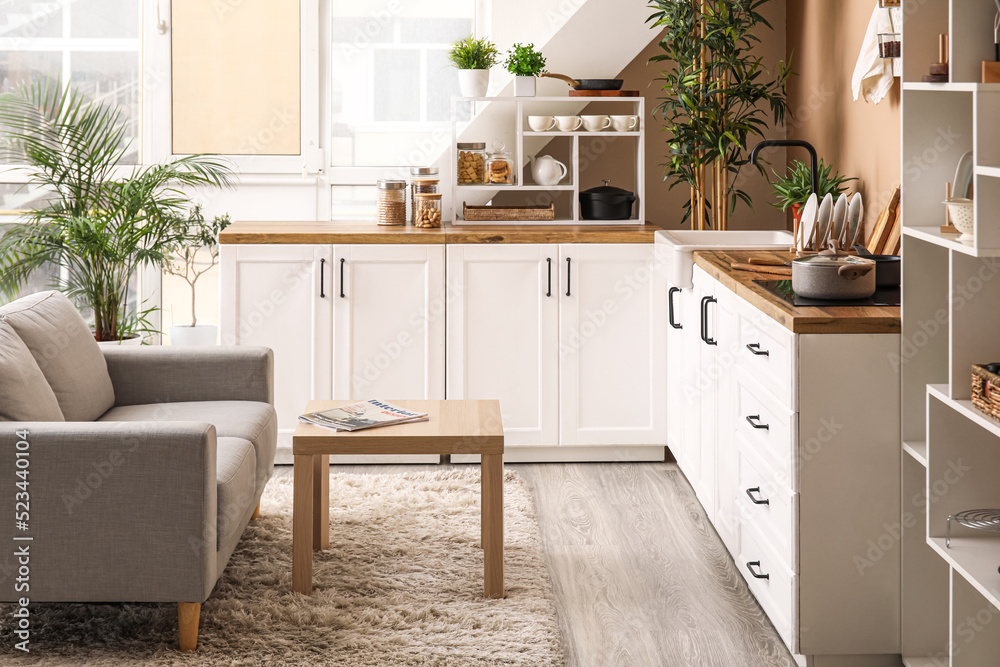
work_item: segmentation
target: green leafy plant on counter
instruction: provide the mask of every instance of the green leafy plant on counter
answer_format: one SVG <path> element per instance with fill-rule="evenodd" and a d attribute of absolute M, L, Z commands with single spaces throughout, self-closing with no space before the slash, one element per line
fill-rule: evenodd
<path fill-rule="evenodd" d="M 471 35 L 469 37 L 460 39 L 453 43 L 448 52 L 447 57 L 454 67 L 458 69 L 488 69 L 495 65 L 498 59 L 499 53 L 495 45 L 487 38 L 477 39 Z"/>
<path fill-rule="evenodd" d="M 525 45 L 517 43 L 509 49 L 505 63 L 506 70 L 517 76 L 535 76 L 546 71 L 546 59 L 541 53 L 535 49 L 532 43 Z"/>
<path fill-rule="evenodd" d="M 812 193 L 812 179 L 810 165 L 800 160 L 795 160 L 790 164 L 786 175 L 782 176 L 772 170 L 775 179 L 771 184 L 776 201 L 769 204 L 784 211 L 796 204 L 804 204 Z M 831 194 L 835 197 L 848 191 L 844 184 L 859 179 L 845 177 L 838 172 L 834 172 L 832 165 L 826 165 L 821 157 L 818 167 L 818 196 L 821 200 L 827 194 Z"/>
<path fill-rule="evenodd" d="M 663 32 L 659 45 L 663 52 L 651 58 L 649 63 L 664 63 L 666 69 L 660 70 L 663 93 L 652 113 L 663 120 L 668 150 L 664 166 L 664 179 L 673 187 L 687 184 L 691 189 L 691 198 L 685 205 L 684 221 L 694 215 L 703 222 L 713 213 L 715 228 L 727 228 L 729 215 L 735 211 L 738 200 L 753 208 L 750 196 L 736 185 L 740 169 L 748 163 L 748 145 L 753 137 L 761 137 L 769 125 L 783 126 L 788 107 L 785 83 L 793 73 L 787 63 L 779 61 L 773 74 L 754 51 L 764 28 L 774 30 L 759 10 L 771 0 L 706 0 L 697 3 L 672 0 L 653 0 L 648 6 L 655 11 L 647 20 L 653 29 Z"/>
<path fill-rule="evenodd" d="M 125 340 L 149 330 L 147 316 L 155 310 L 129 306 L 130 285 L 139 268 L 150 266 L 162 267 L 184 235 L 176 226 L 176 217 L 191 204 L 181 187 L 229 187 L 234 174 L 228 163 L 216 156 L 194 155 L 151 166 L 119 167 L 129 150 L 126 120 L 120 107 L 90 101 L 69 84 L 46 80 L 20 86 L 15 92 L 0 95 L 0 124 L 5 128 L 0 141 L 0 160 L 24 166 L 28 185 L 41 188 L 48 196 L 39 207 L 26 213 L 0 237 L 0 294 L 14 299 L 35 271 L 49 265 L 64 266 L 64 275 L 53 278 L 53 286 L 74 299 L 81 308 L 93 310 L 97 341 Z"/>

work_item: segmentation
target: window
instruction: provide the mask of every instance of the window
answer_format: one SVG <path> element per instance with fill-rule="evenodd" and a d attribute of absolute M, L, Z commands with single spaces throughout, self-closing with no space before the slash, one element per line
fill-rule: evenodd
<path fill-rule="evenodd" d="M 333 0 L 331 17 L 331 159 L 333 167 L 389 167 L 427 163 L 437 157 L 450 141 L 450 98 L 459 94 L 457 79 L 447 60 L 446 52 L 452 42 L 473 32 L 476 15 L 476 0 Z"/>
<path fill-rule="evenodd" d="M 8 92 L 23 84 L 42 78 L 69 80 L 90 99 L 120 105 L 128 119 L 128 138 L 132 139 L 131 149 L 123 163 L 132 164 L 139 163 L 140 109 L 140 42 L 139 35 L 140 3 L 133 0 L 61 0 L 53 2 L 40 2 L 36 0 L 0 0 L 0 92 Z"/>

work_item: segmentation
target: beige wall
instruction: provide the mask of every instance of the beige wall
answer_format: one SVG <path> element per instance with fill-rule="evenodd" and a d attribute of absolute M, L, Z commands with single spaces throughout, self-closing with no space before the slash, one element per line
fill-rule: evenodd
<path fill-rule="evenodd" d="M 795 0 L 787 4 L 787 41 L 789 51 L 794 53 L 793 66 L 800 76 L 794 77 L 789 89 L 792 106 L 797 111 L 793 129 L 789 128 L 789 136 L 807 140 L 814 144 L 822 157 L 843 173 L 861 179 L 853 186 L 864 195 L 867 223 L 870 228 L 900 181 L 900 87 L 898 78 L 889 96 L 878 105 L 853 100 L 851 81 L 854 68 L 874 5 L 873 0 Z"/>

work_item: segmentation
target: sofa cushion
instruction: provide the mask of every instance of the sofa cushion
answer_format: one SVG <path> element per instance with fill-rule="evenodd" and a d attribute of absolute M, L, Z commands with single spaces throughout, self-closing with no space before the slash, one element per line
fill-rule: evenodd
<path fill-rule="evenodd" d="M 8 323 L 0 319 L 0 421 L 65 421 L 56 397 L 28 348 Z"/>
<path fill-rule="evenodd" d="M 0 317 L 10 324 L 31 353 L 52 390 L 56 398 L 66 421 L 94 421 L 114 405 L 114 391 L 103 355 L 89 328 L 73 304 L 60 292 L 48 291 L 27 296 L 0 308 Z"/>
<path fill-rule="evenodd" d="M 217 441 L 217 549 L 233 541 L 238 541 L 257 501 L 257 496 L 255 479 L 256 459 L 254 448 L 250 442 L 241 438 L 219 437 Z"/>
<path fill-rule="evenodd" d="M 259 488 L 263 487 L 272 474 L 277 441 L 277 418 L 273 407 L 267 403 L 248 401 L 197 401 L 191 402 L 144 404 L 113 407 L 101 417 L 100 421 L 190 421 L 208 423 L 215 426 L 219 438 L 232 437 L 244 439 L 253 444 L 256 456 L 256 476 Z"/>

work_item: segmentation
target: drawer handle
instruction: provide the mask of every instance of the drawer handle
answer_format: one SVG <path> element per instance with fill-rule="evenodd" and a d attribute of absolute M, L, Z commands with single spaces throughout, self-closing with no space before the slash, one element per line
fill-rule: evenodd
<path fill-rule="evenodd" d="M 321 257 L 320 272 L 320 297 L 325 299 L 325 287 L 324 283 L 325 277 L 325 267 L 326 259 Z"/>
<path fill-rule="evenodd" d="M 755 493 L 759 495 L 761 492 L 760 486 L 746 489 L 746 493 L 750 499 L 754 504 L 761 505 L 769 505 L 769 499 L 763 498 L 759 498 L 754 496 Z"/>
<path fill-rule="evenodd" d="M 769 430 L 769 425 L 765 424 L 759 423 L 760 415 L 751 415 L 746 417 L 746 421 L 755 429 Z"/>
<path fill-rule="evenodd" d="M 709 325 L 708 318 L 708 306 L 712 303 L 717 303 L 717 299 L 711 296 L 702 297 L 701 306 L 701 337 L 704 343 L 710 346 L 717 346 L 718 342 L 714 339 L 710 338 L 708 334 Z"/>
<path fill-rule="evenodd" d="M 340 298 L 345 298 L 344 285 L 344 276 L 345 262 L 345 258 L 340 258 Z"/>
<path fill-rule="evenodd" d="M 751 353 L 757 356 L 769 356 L 769 351 L 760 349 L 760 343 L 755 343 L 753 344 L 747 344 L 746 347 Z"/>
<path fill-rule="evenodd" d="M 679 288 L 675 287 L 670 287 L 668 294 L 668 321 L 671 327 L 675 329 L 681 329 L 683 328 L 682 324 L 676 322 L 675 319 L 674 295 L 683 291 Z M 990 383 L 986 383 L 987 387 Z"/>
<path fill-rule="evenodd" d="M 746 565 L 750 573 L 754 578 L 761 579 L 769 580 L 769 574 L 761 572 L 755 571 L 755 568 L 760 571 L 761 565 L 761 561 L 753 561 L 751 562 L 747 562 Z"/>

